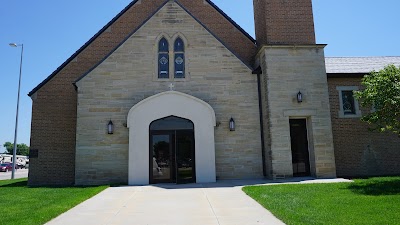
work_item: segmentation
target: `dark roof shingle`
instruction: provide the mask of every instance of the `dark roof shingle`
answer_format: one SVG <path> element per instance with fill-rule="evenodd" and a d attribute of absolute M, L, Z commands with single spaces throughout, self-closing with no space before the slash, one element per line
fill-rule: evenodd
<path fill-rule="evenodd" d="M 400 66 L 400 57 L 326 57 L 325 60 L 326 67 L 326 71 L 328 74 L 333 73 L 339 73 L 343 74 L 348 73 L 368 73 L 374 70 L 377 71 L 382 69 L 386 66 L 390 64 L 394 64 L 396 66 Z"/>

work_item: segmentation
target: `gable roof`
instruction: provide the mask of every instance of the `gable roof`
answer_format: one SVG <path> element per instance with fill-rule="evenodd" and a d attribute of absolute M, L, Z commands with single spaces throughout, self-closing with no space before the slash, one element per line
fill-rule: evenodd
<path fill-rule="evenodd" d="M 400 57 L 325 57 L 326 70 L 327 74 L 365 74 L 369 73 L 374 70 L 378 71 L 382 69 L 386 66 L 390 64 L 394 64 L 396 66 L 400 66 Z"/>
<path fill-rule="evenodd" d="M 252 68 L 254 59 L 258 49 L 255 40 L 210 0 L 174 0 L 180 5 L 211 33 L 215 36 L 232 52 L 243 62 L 249 67 Z"/>
<path fill-rule="evenodd" d="M 69 65 L 75 68 L 70 70 L 77 72 L 71 76 L 74 76 L 71 83 L 81 76 L 89 71 L 111 53 L 136 30 L 139 28 L 170 0 L 134 0 L 118 14 L 62 64 L 57 69 L 38 85 L 27 94 L 31 96 Z M 180 5 L 210 32 L 216 37 L 244 63 L 248 66 L 253 65 L 253 58 L 257 49 L 254 39 L 220 9 L 210 0 L 174 0 Z M 86 66 L 82 66 L 78 63 L 73 64 L 74 60 L 79 56 L 96 48 L 93 43 L 98 39 L 111 40 L 106 33 L 107 31 L 116 36 L 118 40 L 109 41 L 108 45 L 101 51 L 96 51 L 93 61 L 82 63 Z"/>
<path fill-rule="evenodd" d="M 56 75 L 69 63 L 75 59 L 78 55 L 80 53 L 94 41 L 97 37 L 111 26 L 111 24 L 115 22 L 122 15 L 134 4 L 140 0 L 135 0 L 127 6 L 118 14 L 108 23 L 101 29 L 91 38 L 82 46 L 72 55 L 52 73 L 44 80 L 40 83 L 28 93 L 28 96 L 31 96 L 44 85 Z"/>
<path fill-rule="evenodd" d="M 240 31 L 251 41 L 255 44 L 256 44 L 256 40 L 242 28 L 232 19 L 223 11 L 216 5 L 210 0 L 206 0 L 213 8 L 223 16 L 232 24 Z"/>

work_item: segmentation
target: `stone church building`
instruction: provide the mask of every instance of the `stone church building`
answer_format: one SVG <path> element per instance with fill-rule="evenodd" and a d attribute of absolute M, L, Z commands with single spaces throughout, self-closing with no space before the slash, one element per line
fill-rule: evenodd
<path fill-rule="evenodd" d="M 316 44 L 311 0 L 254 0 L 256 40 L 234 22 L 210 0 L 135 0 L 130 4 L 46 79 L 28 94 L 33 99 L 29 185 L 84 185 L 114 183 L 137 185 L 166 182 L 171 183 L 214 182 L 218 179 L 234 179 L 257 178 L 279 179 L 300 176 L 323 178 L 400 174 L 400 139 L 394 135 L 369 132 L 367 125 L 359 120 L 363 113 L 371 109 L 361 109 L 351 91 L 359 89 L 362 76 L 374 69 L 380 69 L 388 63 L 400 64 L 400 57 L 356 58 L 324 58 L 324 44 Z"/>

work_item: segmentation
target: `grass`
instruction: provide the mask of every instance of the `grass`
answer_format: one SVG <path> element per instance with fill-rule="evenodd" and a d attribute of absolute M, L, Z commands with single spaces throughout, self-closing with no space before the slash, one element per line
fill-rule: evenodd
<path fill-rule="evenodd" d="M 27 187 L 27 178 L 11 180 L 4 180 L 0 181 L 0 205 L 2 209 L 0 211 L 0 224 L 15 225 L 19 224 L 30 225 L 36 225 L 45 223 L 82 202 L 107 188 L 107 186 L 87 187 Z"/>
<path fill-rule="evenodd" d="M 289 184 L 266 186 L 254 186 L 244 187 L 243 191 L 273 213 L 277 217 L 287 224 L 364 224 L 400 224 L 400 177 L 384 177 L 382 178 L 358 179 L 351 183 L 313 184 Z"/>

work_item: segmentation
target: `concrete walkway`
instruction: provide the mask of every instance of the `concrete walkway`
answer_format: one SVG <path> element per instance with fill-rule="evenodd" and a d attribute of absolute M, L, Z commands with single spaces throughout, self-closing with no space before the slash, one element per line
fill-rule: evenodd
<path fill-rule="evenodd" d="M 81 225 L 101 224 L 108 225 L 123 225 L 127 224 L 136 225 L 229 225 L 251 225 L 284 224 L 271 214 L 271 213 L 241 191 L 241 187 L 249 185 L 264 185 L 281 183 L 264 180 L 235 180 L 233 181 L 221 181 L 211 184 L 193 184 L 179 185 L 171 184 L 140 186 L 114 187 L 109 188 L 49 222 L 48 225 L 70 224 Z M 327 182 L 340 182 L 347 181 L 342 179 L 322 180 L 304 179 L 285 180 L 292 183 Z"/>

